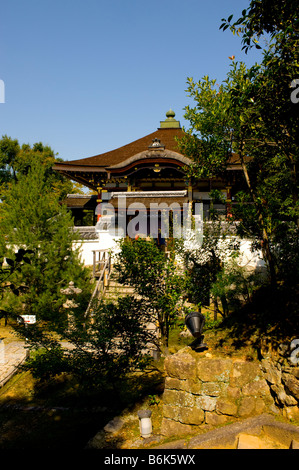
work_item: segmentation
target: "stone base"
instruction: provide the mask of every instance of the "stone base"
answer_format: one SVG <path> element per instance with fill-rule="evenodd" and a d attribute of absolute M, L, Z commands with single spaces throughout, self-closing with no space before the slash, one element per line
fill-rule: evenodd
<path fill-rule="evenodd" d="M 191 427 L 193 434 L 197 428 L 197 434 L 190 437 L 189 427 L 176 427 L 165 419 L 164 424 L 166 431 L 183 431 L 176 434 L 189 434 L 188 439 L 182 439 L 169 443 L 156 446 L 155 449 L 168 449 L 172 448 L 179 449 L 295 449 L 299 447 L 299 427 L 294 425 L 277 421 L 274 416 L 267 414 L 263 414 L 257 417 L 249 418 L 212 430 L 205 432 L 200 432 L 197 426 Z"/>
<path fill-rule="evenodd" d="M 265 377 L 261 364 L 257 361 L 248 361 L 237 358 L 228 358 L 206 357 L 188 347 L 165 359 L 165 369 L 166 373 L 165 388 L 163 396 L 163 418 L 161 430 L 161 434 L 167 436 L 182 434 L 191 434 L 212 426 L 219 426 L 230 422 L 255 416 L 265 413 L 279 412 L 272 395 L 273 391 Z M 288 408 L 288 413 L 292 411 L 295 417 L 298 410 L 297 401 L 294 397 L 289 398 L 293 407 Z M 296 392 L 297 384 L 288 379 Z"/>

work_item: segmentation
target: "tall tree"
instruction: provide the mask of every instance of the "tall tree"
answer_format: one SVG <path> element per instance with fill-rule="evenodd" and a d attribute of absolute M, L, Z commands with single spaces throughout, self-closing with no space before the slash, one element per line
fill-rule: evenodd
<path fill-rule="evenodd" d="M 125 239 L 120 242 L 120 251 L 117 256 L 117 263 L 115 263 L 115 268 L 119 274 L 120 283 L 131 285 L 135 290 L 137 294 L 143 298 L 152 314 L 152 322 L 158 322 L 161 337 L 161 350 L 167 354 L 168 346 L 169 330 L 172 323 L 178 314 L 180 304 L 184 290 L 184 286 L 185 280 L 177 271 L 174 261 L 166 256 L 159 248 L 154 240 L 148 240 L 140 238 L 136 240 L 129 240 Z"/>
<path fill-rule="evenodd" d="M 73 193 L 74 184 L 52 169 L 55 162 L 62 161 L 54 152 L 51 147 L 45 145 L 40 142 L 32 145 L 26 144 L 20 145 L 18 140 L 4 135 L 0 141 L 0 198 L 3 198 L 6 190 L 11 182 L 16 182 L 22 175 L 26 175 L 34 163 L 38 161 L 45 167 L 45 176 L 52 191 L 56 192 L 61 200 L 69 193 Z"/>
<path fill-rule="evenodd" d="M 243 10 L 241 18 L 231 25 L 232 15 L 220 27 L 226 29 L 230 26 L 233 31 L 243 34 L 243 44 L 247 50 L 255 44 L 259 47 L 255 34 L 259 37 L 264 31 L 272 34 L 271 44 L 264 52 L 262 63 L 246 69 L 245 64 L 233 61 L 226 80 L 218 87 L 216 81 L 205 77 L 197 83 L 188 78 L 188 92 L 197 104 L 193 108 L 187 107 L 185 116 L 191 125 L 186 138 L 181 143 L 182 151 L 194 159 L 194 163 L 190 170 L 194 176 L 206 176 L 225 175 L 225 169 L 233 155 L 235 161 L 241 165 L 247 188 L 247 194 L 239 194 L 239 202 L 238 213 L 243 231 L 259 240 L 265 259 L 268 264 L 272 286 L 276 286 L 278 258 L 274 256 L 273 244 L 293 224 L 298 225 L 299 216 L 297 171 L 298 161 L 298 111 L 291 99 L 291 82 L 298 74 L 298 30 L 291 29 L 297 23 L 295 10 L 287 1 L 281 9 L 276 1 L 271 14 L 267 16 L 265 12 L 265 1 L 251 1 L 249 10 Z"/>
<path fill-rule="evenodd" d="M 299 24 L 298 13 L 298 8 L 296 2 L 289 0 L 251 0 L 248 8 L 244 9 L 241 15 L 237 20 L 233 22 L 233 15 L 230 15 L 227 20 L 223 17 L 220 29 L 226 30 L 228 28 L 235 34 L 242 36 L 242 48 L 246 53 L 254 47 L 260 49 L 259 40 L 265 36 L 270 34 L 270 38 L 276 40 L 278 34 L 282 33 L 286 37 L 298 37 L 298 28 Z"/>
<path fill-rule="evenodd" d="M 9 256 L 15 247 L 31 250 L 29 257 L 31 262 L 25 265 L 20 272 L 14 272 L 13 281 L 17 285 L 21 284 L 26 288 L 23 294 L 14 300 L 15 309 L 19 315 L 23 308 L 23 313 L 36 315 L 38 319 L 42 319 L 59 323 L 66 318 L 63 306 L 65 298 L 60 291 L 67 286 L 70 281 L 74 282 L 76 286 L 84 290 L 82 297 L 87 294 L 90 288 L 89 276 L 79 258 L 79 249 L 74 249 L 75 235 L 73 229 L 73 221 L 65 206 L 60 204 L 57 194 L 49 189 L 48 179 L 46 175 L 46 169 L 39 160 L 31 164 L 28 174 L 19 175 L 18 181 L 13 181 L 6 193 L 4 202 L 0 206 L 0 233 L 3 240 L 5 240 L 6 250 L 5 256 Z"/>

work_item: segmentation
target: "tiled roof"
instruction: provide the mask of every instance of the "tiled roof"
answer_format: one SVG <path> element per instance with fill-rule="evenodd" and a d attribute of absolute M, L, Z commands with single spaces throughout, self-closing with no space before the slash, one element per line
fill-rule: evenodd
<path fill-rule="evenodd" d="M 98 239 L 98 235 L 95 230 L 95 227 L 93 226 L 75 226 L 73 230 L 78 234 L 80 240 L 96 240 Z"/>
<path fill-rule="evenodd" d="M 63 162 L 63 165 L 97 166 L 102 167 L 108 167 L 119 163 L 138 153 L 145 151 L 155 138 L 159 139 L 166 149 L 179 152 L 177 141 L 176 142 L 175 137 L 182 138 L 184 134 L 183 130 L 180 128 L 161 128 L 156 131 L 128 144 L 111 151 L 90 157 L 74 160 L 67 162 Z"/>
<path fill-rule="evenodd" d="M 66 198 L 66 199 L 62 202 L 66 204 L 68 208 L 74 208 L 72 209 L 81 208 L 88 210 L 89 209 L 94 209 L 94 208 L 96 204 L 97 195 L 90 195 L 72 194 L 68 194 Z"/>

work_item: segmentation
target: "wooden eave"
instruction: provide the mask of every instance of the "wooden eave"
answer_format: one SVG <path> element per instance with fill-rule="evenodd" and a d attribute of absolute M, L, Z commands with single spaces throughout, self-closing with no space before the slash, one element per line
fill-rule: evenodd
<path fill-rule="evenodd" d="M 60 172 L 64 171 L 68 172 L 71 171 L 92 172 L 107 172 L 105 167 L 96 166 L 84 165 L 76 165 L 70 162 L 70 164 L 66 163 L 56 163 L 53 167 L 53 169 L 58 171 Z"/>
<path fill-rule="evenodd" d="M 169 165 L 178 166 L 181 168 L 186 165 L 186 164 L 177 160 L 171 159 L 160 158 L 150 159 L 148 158 L 143 160 L 135 161 L 125 167 L 121 168 L 112 169 L 106 169 L 111 173 L 112 177 L 115 174 L 120 174 L 125 173 L 129 171 L 133 168 L 143 166 L 143 168 L 152 167 L 153 165 L 158 164 L 165 168 Z"/>
<path fill-rule="evenodd" d="M 182 138 L 186 133 L 180 128 L 158 128 L 156 131 L 128 144 L 108 152 L 93 156 L 67 162 L 56 163 L 52 168 L 67 177 L 94 190 L 101 184 L 101 180 L 109 180 L 111 176 L 124 175 L 129 172 L 135 167 L 140 167 L 142 165 L 149 166 L 157 163 L 165 168 L 167 165 L 174 165 L 181 168 L 189 164 L 191 160 L 179 153 L 178 144 L 176 140 Z M 153 152 L 153 158 L 148 155 L 151 144 L 155 139 L 159 140 L 163 146 L 163 150 L 161 150 L 161 155 L 166 154 L 160 158 L 158 148 L 157 153 Z M 241 170 L 240 164 L 236 159 L 237 156 L 233 154 L 227 170 Z"/>

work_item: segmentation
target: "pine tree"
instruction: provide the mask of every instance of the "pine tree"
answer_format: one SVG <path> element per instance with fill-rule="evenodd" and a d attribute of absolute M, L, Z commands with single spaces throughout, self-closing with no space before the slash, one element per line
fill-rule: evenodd
<path fill-rule="evenodd" d="M 5 199 L 0 207 L 0 233 L 5 241 L 7 257 L 16 249 L 21 248 L 32 250 L 30 257 L 31 262 L 23 266 L 20 272 L 15 272 L 13 282 L 24 287 L 23 294 L 14 299 L 14 311 L 18 314 L 29 314 L 36 315 L 37 320 L 45 320 L 58 325 L 66 320 L 66 311 L 62 308 L 66 298 L 61 292 L 72 280 L 82 291 L 81 299 L 75 299 L 84 309 L 84 299 L 88 294 L 90 287 L 89 277 L 79 257 L 79 249 L 74 249 L 73 244 L 75 237 L 72 218 L 66 207 L 60 204 L 56 193 L 52 191 L 47 179 L 46 170 L 40 162 L 36 161 L 29 170 L 28 174 L 21 175 L 18 181 L 13 182 L 5 195 Z"/>

